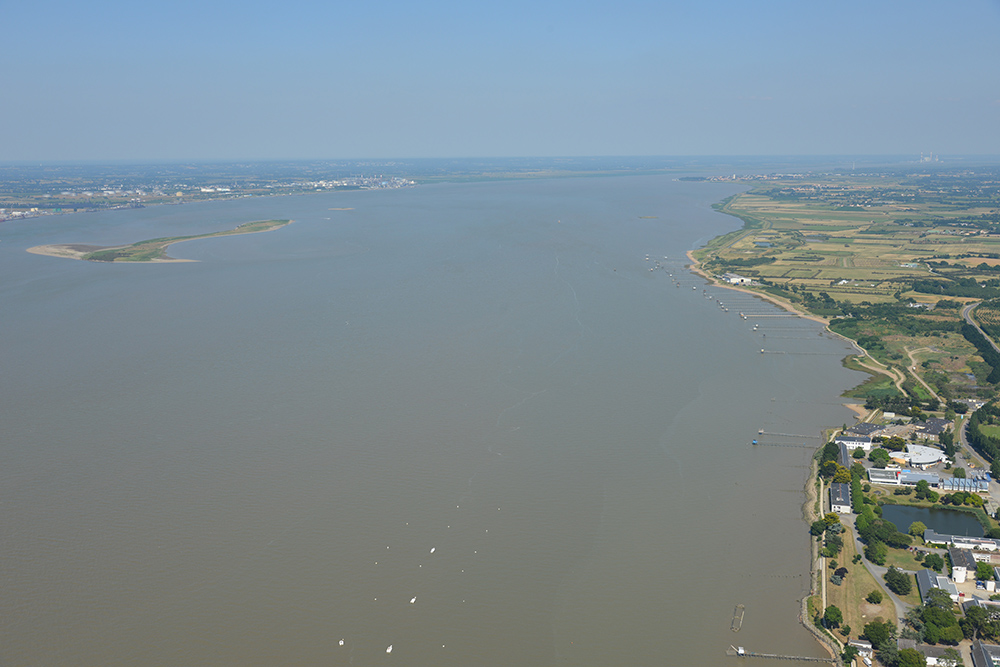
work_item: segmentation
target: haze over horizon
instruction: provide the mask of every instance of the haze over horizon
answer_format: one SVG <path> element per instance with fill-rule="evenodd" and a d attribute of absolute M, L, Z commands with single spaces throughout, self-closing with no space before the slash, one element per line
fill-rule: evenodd
<path fill-rule="evenodd" d="M 20 26 L 0 41 L 0 82 L 8 97 L 0 130 L 0 161 L 105 160 L 188 160 L 629 155 L 803 155 L 1000 154 L 1000 1 L 987 0 L 945 5 L 929 1 L 878 3 L 627 2 L 610 5 L 555 2 L 480 6 L 442 0 L 419 5 L 399 3 L 323 5 L 295 0 L 280 7 L 258 2 L 159 3 L 149 6 L 106 0 L 84 4 L 43 0 L 33 3 L 8 3 L 0 12 L 6 26 Z"/>

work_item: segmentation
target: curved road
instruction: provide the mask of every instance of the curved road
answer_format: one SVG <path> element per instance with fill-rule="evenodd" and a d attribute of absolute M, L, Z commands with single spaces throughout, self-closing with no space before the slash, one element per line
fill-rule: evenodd
<path fill-rule="evenodd" d="M 976 328 L 998 353 L 1000 353 L 1000 348 L 982 329 L 974 320 L 972 317 L 972 311 L 982 302 L 974 302 L 963 307 L 961 314 L 965 321 Z"/>

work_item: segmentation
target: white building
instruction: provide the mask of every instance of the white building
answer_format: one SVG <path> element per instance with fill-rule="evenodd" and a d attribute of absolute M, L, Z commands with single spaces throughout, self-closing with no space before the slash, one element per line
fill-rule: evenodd
<path fill-rule="evenodd" d="M 984 537 L 978 537 L 944 534 L 940 534 L 931 529 L 927 529 L 923 535 L 926 544 L 942 544 L 975 551 L 986 551 L 993 552 L 1000 551 L 1000 540 Z"/>
<path fill-rule="evenodd" d="M 840 514 L 850 514 L 852 510 L 850 498 L 850 485 L 846 483 L 832 483 L 829 490 L 831 511 Z"/>
<path fill-rule="evenodd" d="M 953 548 L 949 548 L 949 555 L 952 565 L 951 575 L 954 583 L 964 583 L 967 579 L 970 573 L 975 577 L 976 569 L 976 561 L 971 551 L 963 549 Z"/>
<path fill-rule="evenodd" d="M 869 479 L 873 484 L 892 485 L 900 485 L 900 478 L 902 471 L 898 466 L 888 466 L 884 469 L 876 468 L 870 468 L 867 470 Z"/>
<path fill-rule="evenodd" d="M 741 285 L 748 285 L 752 283 L 752 280 L 750 278 L 744 277 L 734 273 L 726 273 L 721 277 L 724 281 L 730 284 Z"/>
<path fill-rule="evenodd" d="M 942 462 L 946 461 L 947 457 L 942 450 L 930 447 L 919 445 L 906 445 L 906 457 L 910 466 L 923 469 Z"/>
<path fill-rule="evenodd" d="M 837 435 L 834 439 L 835 444 L 844 444 L 848 449 L 853 450 L 860 448 L 866 452 L 870 452 L 873 446 L 872 438 L 869 436 L 847 432 Z"/>

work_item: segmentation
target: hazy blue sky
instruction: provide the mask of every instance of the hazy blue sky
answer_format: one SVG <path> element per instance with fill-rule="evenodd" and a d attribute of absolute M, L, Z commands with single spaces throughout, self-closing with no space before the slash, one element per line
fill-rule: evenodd
<path fill-rule="evenodd" d="M 189 0 L 143 3 L 110 0 L 0 0 L 0 91 L 0 160 L 315 158 L 610 155 L 865 154 L 1000 154 L 1000 0 L 795 1 L 513 1 L 485 4 L 444 0 L 333 3 Z"/>

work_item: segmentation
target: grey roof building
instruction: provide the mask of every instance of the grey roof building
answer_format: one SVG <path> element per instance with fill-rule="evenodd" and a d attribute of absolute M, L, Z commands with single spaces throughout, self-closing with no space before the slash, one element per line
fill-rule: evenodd
<path fill-rule="evenodd" d="M 864 422 L 853 425 L 847 429 L 847 431 L 856 434 L 869 436 L 882 430 L 885 426 Z"/>
<path fill-rule="evenodd" d="M 975 640 L 972 645 L 971 653 L 974 667 L 1000 667 L 1000 646 L 984 643 L 979 640 Z"/>
<path fill-rule="evenodd" d="M 846 483 L 832 483 L 829 490 L 831 512 L 843 514 L 851 514 L 850 485 Z"/>
<path fill-rule="evenodd" d="M 907 648 L 912 648 L 923 654 L 928 665 L 954 664 L 946 660 L 942 661 L 945 657 L 946 651 L 952 647 L 930 645 L 917 643 L 914 639 L 897 639 L 897 648 L 901 650 Z"/>
<path fill-rule="evenodd" d="M 948 551 L 952 566 L 951 571 L 952 580 L 956 583 L 962 583 L 966 581 L 970 573 L 974 578 L 977 570 L 977 564 L 971 551 L 965 549 L 955 548 L 949 548 Z"/>
<path fill-rule="evenodd" d="M 928 595 L 931 589 L 936 588 L 942 589 L 949 594 L 953 601 L 957 602 L 959 598 L 959 593 L 957 588 L 953 582 L 947 577 L 938 574 L 929 569 L 924 569 L 916 573 L 917 584 L 921 600 L 925 603 L 928 599 Z"/>
<path fill-rule="evenodd" d="M 988 492 L 989 486 L 988 480 L 981 478 L 942 478 L 940 482 L 940 488 L 944 491 L 951 492 L 960 491 L 976 493 L 983 493 Z"/>
<path fill-rule="evenodd" d="M 849 469 L 853 463 L 853 458 L 851 453 L 845 443 L 839 442 L 838 464 Z"/>

